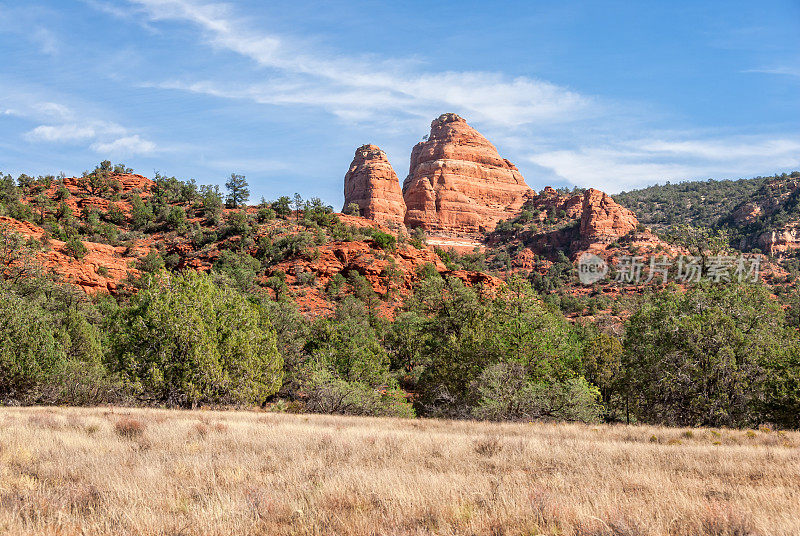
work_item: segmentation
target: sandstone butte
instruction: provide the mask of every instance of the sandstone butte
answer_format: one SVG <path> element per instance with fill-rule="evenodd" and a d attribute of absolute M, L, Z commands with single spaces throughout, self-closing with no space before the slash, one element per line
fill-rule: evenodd
<path fill-rule="evenodd" d="M 564 211 L 568 218 L 579 220 L 578 235 L 561 236 L 559 247 L 568 246 L 571 250 L 609 242 L 626 234 L 637 227 L 638 221 L 631 211 L 619 205 L 608 195 L 594 188 L 577 195 L 562 195 L 549 186 L 537 194 L 527 186 L 522 176 L 515 166 L 500 156 L 496 148 L 457 114 L 447 113 L 432 121 L 430 137 L 414 146 L 411 155 L 409 173 L 401 191 L 397 176 L 383 151 L 378 146 L 369 144 L 358 148 L 344 180 L 345 208 L 352 203 L 357 204 L 363 217 L 394 229 L 401 229 L 404 222 L 409 228 L 420 227 L 427 233 L 432 244 L 443 239 L 442 247 L 449 247 L 454 240 L 471 240 L 466 249 L 472 249 L 484 232 L 493 230 L 498 221 L 516 217 L 524 207 L 540 209 L 540 219 L 546 219 L 548 209 Z"/>
<path fill-rule="evenodd" d="M 499 155 L 497 150 L 491 143 L 456 114 L 446 113 L 431 122 L 431 131 L 427 139 L 415 145 L 411 153 L 409 173 L 403 184 L 403 194 L 407 209 L 404 221 L 408 227 L 421 227 L 430 235 L 456 236 L 473 235 L 493 230 L 498 221 L 515 216 L 525 202 L 535 194 L 526 184 L 518 169 L 510 162 Z"/>
<path fill-rule="evenodd" d="M 385 154 L 378 146 L 367 144 L 358 148 L 344 180 L 344 210 L 352 203 L 357 204 L 361 216 L 392 228 L 402 228 L 406 211 L 406 207 L 398 178 Z"/>

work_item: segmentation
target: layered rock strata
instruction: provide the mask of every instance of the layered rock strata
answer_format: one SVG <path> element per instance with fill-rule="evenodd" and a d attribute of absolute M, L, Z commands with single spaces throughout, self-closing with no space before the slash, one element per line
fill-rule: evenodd
<path fill-rule="evenodd" d="M 443 114 L 432 122 L 430 134 L 427 139 L 417 144 L 412 150 L 409 173 L 403 184 L 403 195 L 406 205 L 405 224 L 410 227 L 421 227 L 430 234 L 457 235 L 470 235 L 493 230 L 498 221 L 512 217 L 517 214 L 527 199 L 534 195 L 515 166 L 500 155 L 491 143 L 456 114 Z"/>
<path fill-rule="evenodd" d="M 359 209 L 359 215 L 390 227 L 398 227 L 403 225 L 406 211 L 406 207 L 398 178 L 384 152 L 377 146 L 368 144 L 358 148 L 344 180 L 344 212 L 352 204 L 356 204 Z"/>

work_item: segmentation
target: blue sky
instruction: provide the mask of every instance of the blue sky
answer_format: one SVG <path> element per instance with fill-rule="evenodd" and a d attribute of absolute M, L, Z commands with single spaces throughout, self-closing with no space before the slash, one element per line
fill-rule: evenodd
<path fill-rule="evenodd" d="M 339 208 L 342 201 L 342 181 L 357 145 L 374 142 L 386 151 L 401 180 L 407 175 L 410 149 L 429 129 L 430 121 L 443 112 L 458 112 L 497 146 L 501 154 L 517 164 L 531 187 L 578 185 L 618 191 L 669 180 L 746 177 L 800 169 L 800 1 L 676 1 L 364 2 L 154 0 L 0 1 L 0 170 L 14 174 L 79 173 L 104 159 L 125 163 L 149 177 L 154 171 L 220 185 L 231 171 L 247 175 L 255 199 L 299 192 L 305 197 L 318 196 Z"/>

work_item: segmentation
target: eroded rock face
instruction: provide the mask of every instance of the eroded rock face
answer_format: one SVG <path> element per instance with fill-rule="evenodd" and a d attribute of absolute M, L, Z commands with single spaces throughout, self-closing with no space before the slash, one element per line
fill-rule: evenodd
<path fill-rule="evenodd" d="M 585 192 L 581 212 L 580 235 L 583 240 L 594 242 L 609 242 L 626 234 L 637 227 L 638 221 L 632 212 L 616 203 L 613 199 L 604 192 L 594 189 L 590 189 Z"/>
<path fill-rule="evenodd" d="M 121 191 L 125 192 L 136 189 L 146 194 L 155 186 L 155 182 L 139 174 L 127 173 L 111 173 L 108 181 Z M 79 177 L 67 177 L 63 179 L 63 185 L 74 194 L 82 191 L 81 183 L 82 179 Z"/>
<path fill-rule="evenodd" d="M 384 152 L 376 145 L 363 145 L 356 150 L 355 156 L 345 177 L 344 186 L 344 210 L 352 203 L 357 204 L 361 216 L 392 227 L 398 227 L 403 225 L 406 208 L 398 178 Z"/>
<path fill-rule="evenodd" d="M 313 274 L 316 284 L 294 298 L 302 311 L 317 314 L 331 314 L 334 308 L 325 290 L 332 278 L 338 274 L 346 275 L 354 271 L 364 277 L 376 293 L 386 299 L 379 306 L 383 314 L 391 318 L 397 306 L 413 292 L 414 285 L 420 281 L 422 268 L 431 268 L 444 275 L 456 277 L 470 287 L 480 286 L 485 292 L 494 293 L 503 286 L 503 281 L 491 275 L 467 270 L 449 270 L 431 246 L 420 250 L 405 243 L 390 251 L 380 250 L 372 240 L 349 242 L 330 242 L 316 248 L 314 255 L 305 253 L 277 264 L 271 270 L 270 275 L 280 272 L 284 275 L 285 281 L 290 287 L 297 284 L 302 274 Z"/>
<path fill-rule="evenodd" d="M 139 245 L 128 247 L 118 247 L 86 241 L 82 242 L 86 249 L 86 255 L 80 259 L 76 259 L 68 253 L 65 242 L 49 238 L 47 242 L 48 247 L 39 252 L 36 260 L 46 269 L 58 275 L 64 282 L 72 284 L 89 294 L 100 292 L 115 292 L 117 288 L 129 274 L 136 275 L 139 271 L 131 266 L 135 261 L 148 253 L 151 248 Z M 6 228 L 27 238 L 42 240 L 45 233 L 43 229 L 31 223 L 0 216 L 0 227 Z"/>
<path fill-rule="evenodd" d="M 776 223 L 775 216 L 782 211 L 792 215 L 794 202 L 800 187 L 800 178 L 770 179 L 754 194 L 752 199 L 745 201 L 733 210 L 729 216 L 729 223 L 738 228 L 752 226 L 759 230 L 747 233 L 740 240 L 739 247 L 743 249 L 758 248 L 763 252 L 781 257 L 795 254 L 800 247 L 800 224 L 796 218 L 790 218 Z"/>
<path fill-rule="evenodd" d="M 497 222 L 517 214 L 526 200 L 534 194 L 514 165 L 499 155 L 496 148 L 462 118 L 455 114 L 444 114 L 432 122 L 428 140 L 418 143 L 412 150 L 409 173 L 403 185 L 403 195 L 407 209 L 404 222 L 410 227 L 422 227 L 431 234 L 468 235 L 493 230 Z"/>

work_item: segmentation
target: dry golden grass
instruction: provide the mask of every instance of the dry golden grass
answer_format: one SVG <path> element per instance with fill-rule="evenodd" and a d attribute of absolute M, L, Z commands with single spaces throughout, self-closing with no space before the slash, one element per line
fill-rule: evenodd
<path fill-rule="evenodd" d="M 698 535 L 800 534 L 800 434 L 768 431 L 701 430 L 565 424 L 497 424 L 424 420 L 400 420 L 235 412 L 57 408 L 0 408 L 0 534 L 204 535 L 259 534 L 462 534 Z"/>

